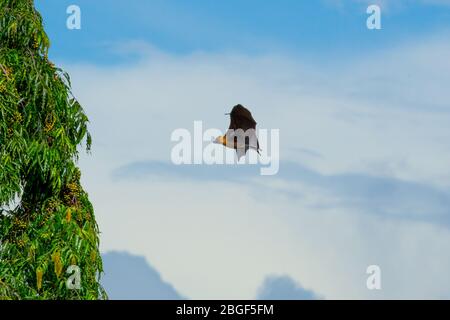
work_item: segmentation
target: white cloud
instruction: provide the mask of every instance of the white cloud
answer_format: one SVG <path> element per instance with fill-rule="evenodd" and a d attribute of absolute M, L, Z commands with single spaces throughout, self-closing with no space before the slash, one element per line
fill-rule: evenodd
<path fill-rule="evenodd" d="M 255 57 L 232 54 L 173 56 L 149 50 L 139 64 L 113 67 L 66 66 L 72 77 L 75 93 L 90 116 L 94 141 L 93 156 L 82 157 L 83 180 L 93 200 L 102 233 L 103 250 L 125 250 L 145 255 L 167 280 L 174 284 L 186 295 L 193 298 L 251 298 L 267 274 L 287 274 L 326 298 L 379 298 L 449 297 L 450 279 L 446 273 L 450 265 L 450 233 L 447 228 L 427 222 L 416 222 L 362 214 L 364 209 L 344 206 L 333 195 L 305 183 L 287 184 L 286 188 L 293 188 L 303 196 L 296 200 L 280 195 L 258 195 L 258 189 L 229 182 L 214 181 L 166 180 L 157 176 L 137 181 L 111 181 L 111 170 L 128 163 L 148 159 L 170 161 L 170 133 L 176 128 L 192 126 L 194 120 L 203 120 L 206 126 L 225 129 L 228 124 L 224 114 L 237 102 L 249 106 L 260 126 L 266 128 L 280 128 L 282 159 L 299 162 L 323 174 L 355 172 L 405 179 L 443 188 L 450 185 L 449 159 L 450 115 L 447 105 L 450 95 L 443 84 L 448 83 L 450 65 L 443 57 L 450 55 L 450 49 L 441 38 L 434 38 L 425 45 L 407 44 L 366 57 L 336 62 L 332 68 L 309 65 L 288 57 L 270 55 Z M 365 288 L 366 266 L 377 263 L 382 267 L 384 289 L 380 292 L 370 292 Z M 321 157 L 313 157 L 297 150 L 309 149 Z M 270 185 L 284 184 L 274 177 L 267 180 Z"/>

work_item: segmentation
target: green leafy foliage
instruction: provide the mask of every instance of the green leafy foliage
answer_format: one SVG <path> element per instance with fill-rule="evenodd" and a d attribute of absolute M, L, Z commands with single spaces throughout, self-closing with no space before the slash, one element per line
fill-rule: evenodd
<path fill-rule="evenodd" d="M 99 278 L 102 271 L 102 263 L 99 251 L 99 231 L 95 219 L 92 205 L 80 184 L 80 172 L 76 165 L 79 145 L 86 141 L 86 148 L 90 150 L 91 138 L 87 129 L 88 119 L 79 103 L 73 96 L 70 89 L 70 80 L 68 74 L 53 65 L 48 59 L 49 40 L 43 28 L 41 17 L 34 7 L 33 0 L 0 0 L 0 299 L 92 299 L 107 298 L 99 283 Z M 71 265 L 77 265 L 81 272 L 81 288 L 77 290 L 69 289 L 66 285 L 67 277 L 66 270 Z"/>

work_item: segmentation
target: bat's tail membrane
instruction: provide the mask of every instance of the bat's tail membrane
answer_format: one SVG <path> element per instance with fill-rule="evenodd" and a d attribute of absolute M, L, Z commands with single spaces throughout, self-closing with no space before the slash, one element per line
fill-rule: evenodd
<path fill-rule="evenodd" d="M 236 151 L 237 157 L 239 161 L 241 158 L 241 157 L 245 156 L 247 150 L 244 148 L 237 148 Z"/>

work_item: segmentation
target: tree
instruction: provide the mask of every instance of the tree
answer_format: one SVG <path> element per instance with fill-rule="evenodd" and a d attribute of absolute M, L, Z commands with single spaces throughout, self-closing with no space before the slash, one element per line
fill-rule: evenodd
<path fill-rule="evenodd" d="M 71 92 L 69 75 L 48 60 L 49 40 L 43 28 L 41 15 L 35 10 L 33 0 L 0 0 L 0 299 L 92 299 L 107 298 L 99 283 L 99 278 L 102 272 L 102 263 L 99 251 L 99 232 L 88 196 L 80 184 L 80 171 L 76 164 L 78 157 L 78 147 L 85 144 L 86 150 L 90 150 L 91 140 L 87 127 L 88 119 L 82 108 Z M 81 286 L 78 290 L 66 284 L 72 278 L 66 271 L 73 264 L 80 269 Z"/>

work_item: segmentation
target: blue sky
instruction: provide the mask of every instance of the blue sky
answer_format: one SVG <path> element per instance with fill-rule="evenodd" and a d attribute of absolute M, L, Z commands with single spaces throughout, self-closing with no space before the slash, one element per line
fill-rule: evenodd
<path fill-rule="evenodd" d="M 450 298 L 450 208 L 450 147 L 450 116 L 448 84 L 450 80 L 450 0 L 377 0 L 382 9 L 382 30 L 367 30 L 366 25 L 368 0 L 280 1 L 187 1 L 90 1 L 36 0 L 52 42 L 51 57 L 72 76 L 73 92 L 88 113 L 94 145 L 91 155 L 81 154 L 82 181 L 94 205 L 101 232 L 102 251 L 122 251 L 144 257 L 161 277 L 185 297 L 203 299 L 251 299 L 257 292 L 301 298 Z M 280 130 L 280 172 L 273 176 L 259 176 L 255 168 L 221 167 L 177 167 L 170 161 L 172 132 L 180 127 L 192 130 L 194 121 L 202 120 L 205 128 L 225 129 L 228 124 L 224 113 L 239 102 L 250 108 L 260 128 Z M 383 291 L 373 291 L 366 289 L 366 267 L 373 264 L 381 267 Z M 82 14 L 82 29 L 69 31 L 65 28 L 68 4 L 79 4 Z"/>
<path fill-rule="evenodd" d="M 105 273 L 101 280 L 101 284 L 108 293 L 108 298 L 115 300 L 126 300 L 130 299 L 137 300 L 182 300 L 186 299 L 169 284 L 164 281 L 156 270 L 148 263 L 144 257 L 133 255 L 126 252 L 111 251 L 103 254 L 102 256 Z M 315 293 L 298 285 L 294 280 L 285 275 L 273 275 L 266 278 L 258 289 L 253 298 L 263 300 L 281 299 L 296 300 L 303 300 L 320 299 Z"/>
<path fill-rule="evenodd" d="M 398 3 L 409 3 L 400 5 L 388 1 L 382 17 L 383 30 L 372 32 L 365 28 L 367 4 L 363 1 L 296 1 L 292 0 L 276 1 L 247 0 L 215 1 L 198 0 L 192 1 L 131 0 L 126 2 L 98 0 L 100 1 L 79 0 L 74 3 L 82 7 L 82 30 L 72 31 L 65 28 L 66 18 L 65 9 L 74 2 L 70 0 L 59 0 L 41 1 L 37 0 L 37 6 L 44 16 L 47 30 L 52 40 L 53 47 L 51 53 L 54 58 L 75 61 L 94 61 L 98 63 L 117 63 L 124 60 L 123 56 L 114 55 L 111 49 L 115 44 L 133 40 L 145 41 L 165 51 L 182 54 L 196 51 L 209 52 L 233 51 L 255 53 L 263 53 L 277 51 L 288 52 L 294 55 L 327 59 L 348 54 L 362 54 L 415 37 L 419 37 L 434 31 L 450 27 L 450 8 L 440 5 L 431 5 L 424 1 L 398 1 Z"/>

